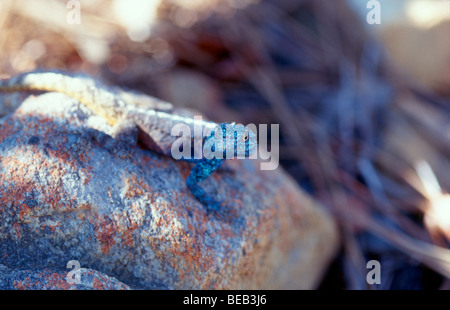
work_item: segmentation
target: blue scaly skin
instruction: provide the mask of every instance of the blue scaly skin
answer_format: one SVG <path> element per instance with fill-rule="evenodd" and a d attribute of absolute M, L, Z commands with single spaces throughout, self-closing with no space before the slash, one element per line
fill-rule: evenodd
<path fill-rule="evenodd" d="M 218 144 L 222 145 L 223 150 L 220 158 L 214 157 L 210 159 L 206 158 L 204 154 L 202 159 L 197 160 L 196 164 L 191 171 L 186 182 L 188 187 L 196 199 L 211 210 L 218 211 L 221 205 L 217 202 L 202 189 L 198 184 L 201 181 L 205 179 L 220 167 L 226 157 L 226 153 L 227 149 L 233 151 L 233 157 L 240 155 L 247 157 L 255 152 L 257 147 L 256 138 L 255 134 L 251 131 L 242 126 L 237 126 L 233 124 L 222 123 L 217 126 L 218 134 L 214 131 L 211 135 L 205 138 L 203 145 L 207 144 L 211 144 L 211 151 L 215 152 Z M 228 130 L 235 135 L 229 140 L 227 140 L 227 130 Z M 192 162 L 196 160 L 189 159 L 188 161 Z"/>
<path fill-rule="evenodd" d="M 63 93 L 76 99 L 117 129 L 114 136 L 118 140 L 130 141 L 130 136 L 139 135 L 134 139 L 135 143 L 137 139 L 149 149 L 164 155 L 172 157 L 171 149 L 172 145 L 179 137 L 172 135 L 172 128 L 178 124 L 183 124 L 188 126 L 193 134 L 190 138 L 195 141 L 202 141 L 202 146 L 208 145 L 213 153 L 222 142 L 223 155 L 221 158 L 205 156 L 205 154 L 199 159 L 181 159 L 195 164 L 186 181 L 187 186 L 198 201 L 210 210 L 220 210 L 220 205 L 197 184 L 208 177 L 222 165 L 227 149 L 231 150 L 234 158 L 238 155 L 247 157 L 255 152 L 257 147 L 255 134 L 244 127 L 226 123 L 218 124 L 175 114 L 173 108 L 170 104 L 149 96 L 124 91 L 120 89 L 107 87 L 85 75 L 77 75 L 56 71 L 32 71 L 34 72 L 23 73 L 6 80 L 0 80 L 0 91 L 7 92 L 32 91 L 50 91 Z M 234 133 L 233 139 L 226 139 L 227 129 Z M 210 130 L 211 134 L 204 136 L 206 131 L 193 129 L 199 127 Z M 219 134 L 215 135 L 215 129 L 219 129 Z M 138 131 L 134 130 L 137 125 Z M 122 130 L 125 127 L 127 131 Z"/>

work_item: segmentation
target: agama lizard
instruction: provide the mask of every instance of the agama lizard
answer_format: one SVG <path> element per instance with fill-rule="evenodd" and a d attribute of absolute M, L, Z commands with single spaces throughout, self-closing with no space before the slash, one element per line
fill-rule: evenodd
<path fill-rule="evenodd" d="M 222 158 L 207 159 L 204 154 L 200 159 L 182 158 L 183 160 L 195 163 L 186 181 L 187 186 L 198 201 L 211 210 L 219 210 L 220 204 L 207 194 L 198 184 L 219 168 L 224 160 L 226 148 L 231 147 L 234 155 L 245 153 L 246 157 L 255 152 L 257 147 L 255 134 L 243 126 L 224 123 L 219 124 L 174 114 L 166 110 L 171 110 L 171 105 L 160 100 L 146 95 L 138 95 L 118 89 L 109 88 L 87 76 L 80 76 L 61 72 L 45 71 L 32 71 L 34 72 L 23 73 L 6 80 L 0 80 L 0 92 L 37 91 L 60 92 L 76 99 L 97 114 L 102 117 L 112 126 L 119 127 L 125 122 L 134 124 L 139 130 L 139 141 L 148 148 L 164 155 L 172 157 L 171 151 L 172 145 L 179 137 L 171 135 L 172 128 L 177 124 L 184 124 L 189 126 L 192 135 L 191 140 L 200 139 L 203 147 L 207 143 L 212 144 L 212 152 L 217 144 L 226 145 Z M 231 146 L 228 139 L 225 144 L 226 131 L 232 129 L 235 137 Z M 141 106 L 135 101 L 147 101 L 147 108 Z M 209 129 L 209 131 L 193 129 L 197 126 Z M 215 130 L 219 128 L 217 135 Z"/>

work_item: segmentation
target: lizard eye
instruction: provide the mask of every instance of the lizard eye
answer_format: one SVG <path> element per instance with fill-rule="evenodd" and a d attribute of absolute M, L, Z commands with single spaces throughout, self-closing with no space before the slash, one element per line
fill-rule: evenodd
<path fill-rule="evenodd" d="M 244 140 L 245 142 L 248 141 L 249 137 L 249 135 L 247 131 L 244 135 Z"/>

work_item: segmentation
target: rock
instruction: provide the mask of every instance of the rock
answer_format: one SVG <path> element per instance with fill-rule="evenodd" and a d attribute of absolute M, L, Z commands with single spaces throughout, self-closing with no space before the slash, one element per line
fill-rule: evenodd
<path fill-rule="evenodd" d="M 136 146 L 128 150 L 109 136 L 112 130 L 104 121 L 75 100 L 59 93 L 47 93 L 37 96 L 28 96 L 17 110 L 0 121 L 0 263 L 10 269 L 2 270 L 11 281 L 22 281 L 25 273 L 33 273 L 31 288 L 46 288 L 49 277 L 59 277 L 60 284 L 48 284 L 53 288 L 67 288 L 61 281 L 68 261 L 75 260 L 93 276 L 104 274 L 124 283 L 101 284 L 105 288 L 175 289 L 309 289 L 316 287 L 339 246 L 339 240 L 336 225 L 322 207 L 309 198 L 280 168 L 273 171 L 261 171 L 257 160 L 231 160 L 201 185 L 225 206 L 217 213 L 210 213 L 192 196 L 185 184 L 191 164 L 180 162 Z M 55 270 L 43 274 L 36 270 Z"/>
<path fill-rule="evenodd" d="M 0 265 L 0 289 L 3 290 L 84 290 L 127 290 L 131 288 L 116 279 L 103 274 L 94 270 L 82 268 L 78 269 L 80 282 L 78 283 L 70 283 L 67 279 L 67 275 L 70 270 L 60 271 L 54 271 L 49 269 L 37 270 L 20 270 L 18 269 L 12 270 L 3 265 Z"/>

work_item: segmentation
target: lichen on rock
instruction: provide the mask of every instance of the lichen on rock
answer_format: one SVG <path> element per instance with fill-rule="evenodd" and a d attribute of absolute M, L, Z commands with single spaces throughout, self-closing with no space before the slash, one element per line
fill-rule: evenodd
<path fill-rule="evenodd" d="M 261 171 L 256 160 L 228 160 L 222 168 L 201 184 L 222 203 L 223 209 L 216 213 L 208 212 L 191 194 L 185 184 L 191 164 L 174 160 L 138 146 L 125 150 L 110 136 L 112 129 L 101 119 L 75 100 L 59 93 L 47 93 L 36 96 L 28 96 L 17 110 L 2 119 L 0 128 L 0 263 L 10 270 L 54 270 L 59 276 L 69 260 L 78 260 L 81 267 L 113 277 L 131 288 L 156 289 L 278 289 L 315 288 L 340 244 L 336 227 L 330 216 L 298 187 L 280 168 L 275 171 Z M 115 285 L 104 288 L 117 289 Z"/>

